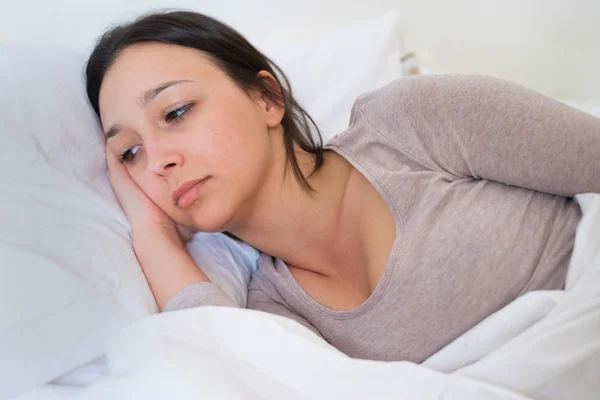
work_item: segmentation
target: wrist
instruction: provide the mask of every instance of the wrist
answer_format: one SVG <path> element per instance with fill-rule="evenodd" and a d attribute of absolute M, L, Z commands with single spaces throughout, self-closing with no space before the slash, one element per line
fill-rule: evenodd
<path fill-rule="evenodd" d="M 135 251 L 139 258 L 140 255 L 149 256 L 155 255 L 156 253 L 184 251 L 187 252 L 185 245 L 174 228 L 172 232 L 166 231 L 154 231 L 136 232 L 132 231 L 133 246 Z"/>
<path fill-rule="evenodd" d="M 137 257 L 143 272 L 153 293 L 159 309 L 162 310 L 170 298 L 184 288 L 196 282 L 211 282 L 195 262 L 180 239 L 174 241 L 172 238 L 144 236 L 144 240 L 138 241 L 134 248 Z"/>

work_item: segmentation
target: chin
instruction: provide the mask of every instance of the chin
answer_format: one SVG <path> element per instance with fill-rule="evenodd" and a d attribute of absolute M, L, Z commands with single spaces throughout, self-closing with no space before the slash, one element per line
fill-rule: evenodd
<path fill-rule="evenodd" d="M 202 209 L 194 210 L 192 217 L 191 226 L 198 231 L 206 233 L 220 233 L 227 230 L 229 225 L 229 214 L 225 212 L 225 207 L 217 207 L 217 209 L 212 209 L 208 207 L 203 207 Z"/>

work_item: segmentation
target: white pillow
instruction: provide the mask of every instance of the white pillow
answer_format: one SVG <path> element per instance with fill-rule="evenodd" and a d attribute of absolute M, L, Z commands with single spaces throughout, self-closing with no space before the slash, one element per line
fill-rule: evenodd
<path fill-rule="evenodd" d="M 50 380 L 102 354 L 108 338 L 133 321 L 158 310 L 131 246 L 128 224 L 107 180 L 101 132 L 95 116 L 86 100 L 82 72 L 85 55 L 62 49 L 33 50 L 3 47 L 0 51 L 0 114 L 0 154 L 5 167 L 0 174 L 0 267 L 1 319 L 0 326 L 0 398 L 23 391 Z M 190 252 L 211 278 L 244 307 L 246 299 L 247 284 L 258 257 L 257 250 L 219 234 L 195 237 L 189 244 Z"/>
<path fill-rule="evenodd" d="M 400 37 L 400 12 L 396 9 L 381 16 L 350 27 L 331 32 L 327 37 L 295 46 L 268 43 L 256 46 L 273 60 L 284 72 L 289 79 L 296 99 L 318 125 L 325 143 L 348 127 L 352 105 L 358 96 L 373 89 L 378 88 L 402 76 L 402 49 Z"/>
<path fill-rule="evenodd" d="M 5 166 L 0 173 L 0 308 L 2 319 L 0 326 L 0 398 L 21 394 L 102 355 L 109 339 L 118 331 L 135 320 L 158 310 L 131 246 L 128 223 L 107 181 L 102 139 L 96 117 L 86 101 L 82 71 L 85 55 L 64 49 L 0 48 L 0 154 Z M 289 75 L 298 98 L 321 126 L 326 138 L 346 128 L 352 102 L 362 92 L 376 88 L 400 76 L 400 48 L 396 40 L 398 13 L 324 36 L 319 42 L 302 47 L 288 47 L 285 53 L 269 53 Z M 189 246 L 190 252 L 211 278 L 241 304 L 245 304 L 247 285 L 258 255 L 254 249 L 220 235 L 197 234 Z"/>

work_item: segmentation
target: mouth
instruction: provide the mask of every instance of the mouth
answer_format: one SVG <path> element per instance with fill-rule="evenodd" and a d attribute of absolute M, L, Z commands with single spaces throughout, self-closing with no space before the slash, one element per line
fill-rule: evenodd
<path fill-rule="evenodd" d="M 208 178 L 209 177 L 200 179 L 184 182 L 181 184 L 173 191 L 172 196 L 173 200 L 178 207 L 182 208 L 186 208 L 192 205 L 192 204 L 198 197 L 200 193 L 200 189 Z"/>

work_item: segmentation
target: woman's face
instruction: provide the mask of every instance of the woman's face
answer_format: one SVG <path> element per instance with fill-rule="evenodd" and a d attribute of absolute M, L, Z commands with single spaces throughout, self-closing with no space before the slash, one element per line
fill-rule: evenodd
<path fill-rule="evenodd" d="M 281 123 L 283 109 L 265 99 L 259 91 L 244 91 L 207 57 L 196 49 L 157 43 L 132 45 L 123 51 L 106 73 L 100 92 L 100 116 L 109 149 L 123 161 L 131 177 L 146 194 L 175 221 L 202 231 L 213 232 L 235 229 L 235 224 L 250 211 L 267 179 L 274 161 L 275 143 L 273 135 L 282 133 Z M 194 182 L 202 182 L 186 191 Z"/>

